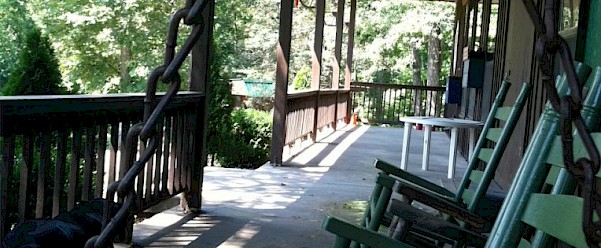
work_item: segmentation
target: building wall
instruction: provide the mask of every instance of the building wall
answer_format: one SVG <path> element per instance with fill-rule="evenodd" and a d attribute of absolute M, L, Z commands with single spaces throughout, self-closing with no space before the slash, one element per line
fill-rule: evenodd
<path fill-rule="evenodd" d="M 504 72 L 496 75 L 504 75 L 512 84 L 505 101 L 507 102 L 515 100 L 523 82 L 531 82 L 533 75 L 532 71 L 534 39 L 534 27 L 527 15 L 524 5 L 521 1 L 510 1 L 509 8 L 509 15 L 507 28 L 506 55 L 503 61 L 504 65 Z M 508 189 L 515 174 L 522 158 L 527 140 L 525 137 L 529 135 L 528 124 L 533 120 L 527 121 L 531 118 L 528 111 L 535 111 L 536 107 L 535 101 L 530 101 L 524 110 L 506 149 L 505 154 L 513 154 L 510 156 L 503 156 L 497 171 L 495 180 L 504 189 Z"/>
<path fill-rule="evenodd" d="M 513 84 L 508 95 L 506 101 L 512 101 L 516 98 L 522 82 L 531 82 L 533 86 L 533 91 L 517 125 L 505 153 L 511 155 L 502 157 L 495 179 L 502 188 L 507 190 L 511 184 L 537 123 L 546 101 L 545 91 L 541 82 L 537 63 L 534 58 L 533 54 L 535 39 L 534 27 L 529 18 L 522 1 L 501 0 L 510 2 L 507 32 L 506 55 L 503 61 L 503 75 L 509 75 L 509 81 Z M 595 13 L 601 13 L 601 1 L 591 1 L 585 47 L 584 62 L 594 68 L 601 65 L 601 49 L 597 49 L 601 46 L 601 16 Z M 496 78 L 500 74 L 496 73 Z"/>

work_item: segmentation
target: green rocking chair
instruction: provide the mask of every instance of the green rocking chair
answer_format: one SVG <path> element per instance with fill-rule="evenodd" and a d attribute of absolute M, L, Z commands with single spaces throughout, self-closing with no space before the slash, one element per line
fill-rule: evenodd
<path fill-rule="evenodd" d="M 560 169 L 563 163 L 561 155 L 561 143 L 555 135 L 558 129 L 558 115 L 548 105 L 539 122 L 535 133 L 522 161 L 518 173 L 489 238 L 471 231 L 461 226 L 446 222 L 454 232 L 443 231 L 447 239 L 458 241 L 453 244 L 480 247 L 487 241 L 486 247 L 546 247 L 555 238 L 575 247 L 587 247 L 581 225 L 583 200 L 576 196 L 571 195 L 574 190 L 574 181 L 564 169 Z M 598 128 L 601 109 L 601 68 L 598 68 L 582 112 L 588 127 L 593 126 Z M 393 240 L 388 237 L 357 225 L 346 226 L 344 230 L 330 228 L 330 224 L 339 221 L 331 217 L 325 217 L 323 226 L 327 230 L 343 237 L 347 229 L 369 235 L 369 243 L 359 240 L 355 240 L 366 245 L 383 244 L 384 240 Z M 424 218 L 426 212 L 409 210 L 412 206 L 404 202 L 393 200 L 392 207 L 392 212 L 410 219 L 412 213 L 419 213 L 413 220 Z M 521 237 L 526 225 L 537 230 L 527 241 Z M 581 142 L 576 141 L 574 146 L 575 160 L 584 154 Z M 553 184 L 551 194 L 540 193 L 544 182 Z M 593 134 L 597 147 L 601 147 L 601 134 Z M 560 94 L 567 94 L 565 83 L 558 86 Z M 393 245 L 385 247 L 406 247 L 406 242 L 401 245 Z M 420 234 L 427 238 L 433 238 L 431 236 Z M 428 220 L 437 218 L 431 215 Z"/>

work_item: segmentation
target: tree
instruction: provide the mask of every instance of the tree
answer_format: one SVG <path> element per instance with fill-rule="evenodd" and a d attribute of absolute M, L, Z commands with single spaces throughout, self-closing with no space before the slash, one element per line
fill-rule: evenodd
<path fill-rule="evenodd" d="M 432 28 L 428 37 L 428 57 L 427 80 L 427 86 L 440 86 L 441 78 L 441 48 L 440 29 L 438 23 L 433 23 Z M 429 114 L 433 108 L 435 112 L 435 116 L 439 116 L 441 110 L 435 106 L 432 106 L 439 97 L 436 91 L 427 96 L 427 103 L 426 108 Z"/>
<path fill-rule="evenodd" d="M 412 43 L 412 64 L 411 62 L 412 68 L 412 76 L 413 74 L 412 80 L 414 86 L 423 86 L 421 71 L 422 69 L 420 53 L 417 43 Z M 423 115 L 421 107 L 421 104 L 416 104 L 421 102 L 421 94 L 415 93 L 413 97 L 414 107 L 414 115 Z"/>
<path fill-rule="evenodd" d="M 4 87 L 8 81 L 8 78 L 17 61 L 21 49 L 24 45 L 26 31 L 32 29 L 35 25 L 23 3 L 23 1 L 15 0 L 0 0 L 0 26 L 3 28 L 0 28 L 0 88 Z"/>
<path fill-rule="evenodd" d="M 25 40 L 25 45 L 20 54 L 17 64 L 11 73 L 7 84 L 3 91 L 3 95 L 42 95 L 65 94 L 67 93 L 66 89 L 60 85 L 62 81 L 57 60 L 55 57 L 54 52 L 47 37 L 42 35 L 38 28 L 34 28 L 27 33 Z"/>

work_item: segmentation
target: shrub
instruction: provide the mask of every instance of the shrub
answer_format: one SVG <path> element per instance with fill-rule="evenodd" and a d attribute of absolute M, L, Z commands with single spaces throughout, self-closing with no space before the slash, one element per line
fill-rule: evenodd
<path fill-rule="evenodd" d="M 272 115 L 268 112 L 252 109 L 241 109 L 233 111 L 232 115 L 233 127 L 228 138 L 222 141 L 226 145 L 223 153 L 217 154 L 217 158 L 222 167 L 230 167 L 254 169 L 259 167 L 263 164 L 268 161 L 272 130 Z"/>
<path fill-rule="evenodd" d="M 61 75 L 59 69 L 58 63 L 53 50 L 47 37 L 42 35 L 38 28 L 34 28 L 27 33 L 25 41 L 25 47 L 21 50 L 17 64 L 11 72 L 7 84 L 3 90 L 3 95 L 49 95 L 64 94 L 68 93 L 66 89 L 61 86 Z"/>

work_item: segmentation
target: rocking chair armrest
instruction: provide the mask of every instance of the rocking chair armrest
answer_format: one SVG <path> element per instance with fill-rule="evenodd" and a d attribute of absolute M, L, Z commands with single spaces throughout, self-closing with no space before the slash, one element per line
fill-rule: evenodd
<path fill-rule="evenodd" d="M 393 239 L 382 234 L 358 225 L 352 224 L 331 216 L 325 215 L 322 225 L 322 228 L 327 231 L 337 235 L 337 241 L 335 247 L 346 247 L 349 245 L 343 243 L 353 241 L 372 247 L 389 247 L 410 248 L 412 246 L 397 240 Z"/>
<path fill-rule="evenodd" d="M 403 183 L 399 183 L 398 193 L 405 196 L 411 200 L 417 201 L 431 207 L 456 219 L 467 223 L 475 230 L 479 230 L 483 229 L 486 223 L 486 220 L 479 216 L 467 210 L 466 207 L 459 204 L 447 198 L 422 190 L 414 185 Z"/>
<path fill-rule="evenodd" d="M 455 194 L 445 188 L 442 187 L 427 180 L 423 179 L 382 160 L 376 158 L 375 167 L 378 169 L 386 173 L 395 177 L 400 181 L 402 181 L 413 184 L 440 195 L 451 198 L 455 197 Z"/>

